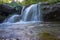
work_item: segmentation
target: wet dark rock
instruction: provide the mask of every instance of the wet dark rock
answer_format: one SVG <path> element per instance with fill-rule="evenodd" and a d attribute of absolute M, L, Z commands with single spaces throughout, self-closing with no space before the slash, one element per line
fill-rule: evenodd
<path fill-rule="evenodd" d="M 15 39 L 18 40 L 20 39 Z"/>
<path fill-rule="evenodd" d="M 21 14 L 22 8 L 22 6 L 18 5 L 17 8 L 16 12 L 17 10 L 17 13 Z"/>
<path fill-rule="evenodd" d="M 8 5 L 4 4 L 0 5 L 0 22 L 1 24 L 3 20 L 8 16 L 16 11 L 15 9 Z"/>
<path fill-rule="evenodd" d="M 6 4 L 2 4 L 0 10 L 1 8 L 1 11 L 6 13 L 10 13 L 10 14 L 16 11 L 16 9 L 11 6 L 10 6 Z"/>
<path fill-rule="evenodd" d="M 59 3 L 55 3 L 58 5 L 60 5 L 60 2 L 57 2 Z"/>
<path fill-rule="evenodd" d="M 47 2 L 43 2 L 42 5 L 49 5 L 49 3 Z"/>
<path fill-rule="evenodd" d="M 57 22 L 55 21 L 60 21 L 60 3 L 55 3 L 57 4 L 49 5 L 43 5 L 42 9 L 43 19 L 45 21 L 52 21 Z"/>
<path fill-rule="evenodd" d="M 1 4 L 0 7 L 0 23 L 4 21 L 3 20 L 7 18 L 9 15 L 16 14 L 21 14 L 22 7 L 19 5 L 17 11 L 16 8 L 11 6 L 7 4 Z"/>

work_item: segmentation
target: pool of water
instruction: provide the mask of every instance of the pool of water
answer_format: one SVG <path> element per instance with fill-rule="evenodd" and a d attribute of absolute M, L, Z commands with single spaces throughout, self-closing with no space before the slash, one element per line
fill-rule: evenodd
<path fill-rule="evenodd" d="M 16 39 L 23 40 L 38 40 L 40 39 L 36 36 L 38 33 L 46 31 L 46 32 L 55 33 L 53 34 L 57 35 L 58 38 L 60 38 L 60 24 L 56 24 L 52 23 L 54 24 L 51 23 L 47 24 L 49 23 L 44 23 L 40 24 L 42 23 L 36 24 L 38 23 L 34 24 L 36 23 L 32 24 L 11 24 L 13 25 L 9 24 L 10 25 L 4 24 L 0 24 L 0 38 L 3 39 L 7 39 L 18 40 Z"/>

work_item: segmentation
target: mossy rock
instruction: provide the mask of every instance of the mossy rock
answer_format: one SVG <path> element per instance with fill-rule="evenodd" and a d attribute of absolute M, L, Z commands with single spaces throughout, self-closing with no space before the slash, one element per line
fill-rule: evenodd
<path fill-rule="evenodd" d="M 44 33 L 39 33 L 38 35 L 41 40 L 60 40 L 60 39 L 59 39 L 54 35 L 47 32 L 42 32 Z"/>

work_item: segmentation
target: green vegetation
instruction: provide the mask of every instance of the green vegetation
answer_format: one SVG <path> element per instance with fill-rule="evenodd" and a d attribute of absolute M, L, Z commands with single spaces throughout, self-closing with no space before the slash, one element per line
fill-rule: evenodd
<path fill-rule="evenodd" d="M 24 0 L 24 1 L 20 3 L 23 5 L 29 5 L 41 2 L 47 2 L 51 4 L 55 3 L 60 1 L 60 0 Z"/>
<path fill-rule="evenodd" d="M 34 4 L 40 2 L 49 2 L 50 4 L 53 3 L 59 2 L 60 0 L 25 0 L 22 2 L 17 1 L 15 2 L 19 4 L 22 5 L 20 4 L 25 5 L 29 5 Z M 0 4 L 5 3 L 10 3 L 14 0 L 0 0 Z"/>
<path fill-rule="evenodd" d="M 0 4 L 9 3 L 10 3 L 11 0 L 0 0 Z"/>

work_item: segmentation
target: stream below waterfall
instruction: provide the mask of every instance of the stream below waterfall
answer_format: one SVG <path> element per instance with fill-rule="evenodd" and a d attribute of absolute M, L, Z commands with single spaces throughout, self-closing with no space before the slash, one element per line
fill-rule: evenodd
<path fill-rule="evenodd" d="M 34 24 L 36 23 L 29 25 L 31 24 L 14 24 L 10 25 L 12 24 L 8 25 L 4 24 L 0 24 L 0 28 L 1 26 L 0 31 L 0 38 L 4 39 L 5 40 L 5 39 L 8 40 L 6 39 L 11 40 L 9 39 L 14 40 L 18 40 L 16 39 L 23 40 L 39 40 L 39 39 L 37 35 L 38 33 L 46 31 L 44 32 L 51 32 L 56 33 L 57 37 L 60 38 L 60 26 L 59 28 L 60 24 Z"/>

